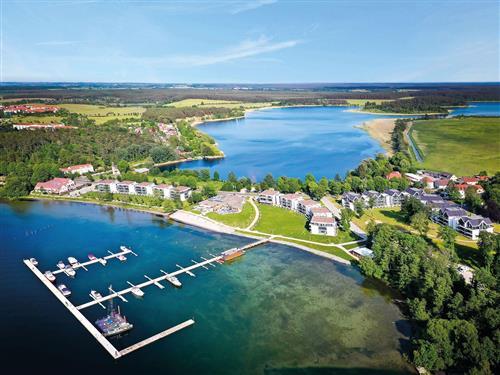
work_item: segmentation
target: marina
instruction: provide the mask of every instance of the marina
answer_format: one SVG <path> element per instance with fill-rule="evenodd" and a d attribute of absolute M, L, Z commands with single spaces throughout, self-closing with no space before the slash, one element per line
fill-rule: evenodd
<path fill-rule="evenodd" d="M 128 302 L 124 295 L 130 293 L 140 299 L 145 295 L 144 288 L 153 284 L 160 289 L 166 289 L 160 281 L 167 281 L 175 287 L 183 286 L 176 276 L 184 274 L 195 277 L 194 270 L 201 268 L 208 270 L 208 265 L 215 267 L 214 263 L 220 264 L 245 254 L 246 250 L 268 242 L 268 239 L 263 239 L 241 247 L 229 249 L 207 259 L 202 257 L 202 262 L 191 260 L 193 265 L 186 267 L 176 264 L 178 270 L 170 273 L 160 270 L 163 275 L 154 278 L 144 275 L 147 281 L 137 284 L 127 281 L 130 287 L 116 292 L 110 284 L 108 295 L 102 296 L 97 290 L 91 290 L 89 294 L 91 301 L 75 307 L 68 298 L 72 293 L 63 283 L 55 287 L 52 280 L 48 276 L 63 272 L 69 275 L 68 270 L 72 270 L 74 278 L 75 268 L 84 268 L 89 265 L 105 260 L 116 258 L 122 261 L 126 254 L 138 255 L 126 246 L 120 246 L 121 253 L 114 253 L 107 251 L 111 254 L 99 259 L 90 253 L 88 262 L 80 263 L 73 257 L 67 257 L 71 265 L 65 266 L 62 261 L 58 263 L 59 270 L 42 273 L 35 264 L 33 258 L 22 260 L 25 264 L 76 318 L 107 351 L 115 360 L 123 356 L 190 326 L 195 323 L 194 319 L 189 319 L 181 323 L 121 350 L 119 350 L 106 338 L 130 331 L 134 326 L 121 314 L 119 306 L 116 311 L 113 307 L 113 299 L 118 298 L 123 302 Z M 94 326 L 80 311 L 99 304 L 103 309 L 107 309 L 103 302 L 109 302 L 108 315 L 96 321 Z"/>

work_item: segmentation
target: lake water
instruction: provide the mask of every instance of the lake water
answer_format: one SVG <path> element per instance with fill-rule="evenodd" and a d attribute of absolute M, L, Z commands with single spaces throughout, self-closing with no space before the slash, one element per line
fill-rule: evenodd
<path fill-rule="evenodd" d="M 69 298 L 76 304 L 86 302 L 91 288 L 104 292 L 110 283 L 117 289 L 125 289 L 127 280 L 137 283 L 145 280 L 143 275 L 158 276 L 160 267 L 171 272 L 176 264 L 187 265 L 194 259 L 250 241 L 234 236 L 216 234 L 172 223 L 149 214 L 75 203 L 35 202 L 0 203 L 0 291 L 3 301 L 0 307 L 0 329 L 2 333 L 2 368 L 10 373 L 89 372 L 112 374 L 176 373 L 189 374 L 231 374 L 332 373 L 403 373 L 409 369 L 399 354 L 409 327 L 384 289 L 364 277 L 355 269 L 286 246 L 266 245 L 252 250 L 234 263 L 196 272 L 197 277 L 181 276 L 182 289 L 147 287 L 142 301 L 129 295 L 129 303 L 120 303 L 122 311 L 135 326 L 128 336 L 112 340 L 116 347 L 122 348 L 190 318 L 195 318 L 195 325 L 117 361 L 113 360 L 22 262 L 22 258 L 37 257 L 41 270 L 54 269 L 58 260 L 71 256 L 84 260 L 90 251 L 99 256 L 124 244 L 131 246 L 140 256 L 130 256 L 126 263 L 110 260 L 107 266 L 91 265 L 88 272 L 80 270 L 74 280 L 60 274 L 57 281 L 66 283 L 74 294 Z M 91 322 L 104 315 L 104 310 L 97 306 L 83 311 Z"/>
<path fill-rule="evenodd" d="M 364 159 L 384 151 L 380 144 L 358 127 L 364 122 L 378 118 L 399 117 L 394 116 L 366 114 L 347 111 L 351 107 L 295 107 L 291 108 L 274 108 L 249 112 L 244 119 L 206 123 L 200 126 L 200 130 L 212 136 L 226 155 L 224 159 L 209 161 L 202 160 L 178 164 L 178 168 L 208 168 L 212 171 L 218 171 L 223 178 L 230 172 L 235 172 L 238 177 L 246 176 L 259 181 L 268 173 L 272 173 L 275 177 L 283 175 L 302 178 L 311 171 L 317 178 L 324 177 L 332 178 L 338 173 L 343 177 L 348 171 L 356 167 Z M 470 103 L 470 107 L 453 110 L 452 115 L 461 115 L 500 116 L 500 103 Z"/>

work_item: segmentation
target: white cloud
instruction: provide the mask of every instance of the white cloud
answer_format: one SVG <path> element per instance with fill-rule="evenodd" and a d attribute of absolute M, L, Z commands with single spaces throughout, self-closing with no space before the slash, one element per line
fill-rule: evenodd
<path fill-rule="evenodd" d="M 291 40 L 280 42 L 273 42 L 269 37 L 262 36 L 255 40 L 246 40 L 235 46 L 222 51 L 204 55 L 179 55 L 168 59 L 169 61 L 180 65 L 199 66 L 210 65 L 227 62 L 271 52 L 293 47 L 301 42 L 298 40 Z"/>
<path fill-rule="evenodd" d="M 277 2 L 277 0 L 256 0 L 252 1 L 235 2 L 233 7 L 230 11 L 231 14 L 236 14 L 240 13 L 259 8 L 260 7 L 273 4 Z"/>
<path fill-rule="evenodd" d="M 60 40 L 54 40 L 50 41 L 45 41 L 37 42 L 36 45 L 39 46 L 55 46 L 74 45 L 82 42 L 78 41 L 74 41 L 68 40 L 70 41 Z"/>

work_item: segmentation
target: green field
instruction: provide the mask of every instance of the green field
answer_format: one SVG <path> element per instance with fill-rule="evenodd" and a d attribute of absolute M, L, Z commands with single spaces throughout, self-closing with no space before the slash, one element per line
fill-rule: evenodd
<path fill-rule="evenodd" d="M 20 123 L 39 124 L 60 123 L 62 122 L 62 117 L 53 115 L 41 116 L 31 116 L 17 115 L 12 117 L 12 121 L 15 123 Z"/>
<path fill-rule="evenodd" d="M 243 107 L 246 109 L 266 107 L 272 105 L 272 103 L 260 102 L 252 102 L 230 101 L 223 100 L 203 99 L 186 99 L 180 101 L 169 103 L 166 106 L 174 107 L 179 108 L 196 106 L 201 108 L 208 107 L 238 108 Z"/>
<path fill-rule="evenodd" d="M 253 229 L 262 232 L 275 235 L 279 235 L 323 243 L 342 243 L 357 240 L 354 236 L 349 233 L 339 230 L 337 236 L 333 237 L 311 234 L 306 227 L 307 218 L 303 215 L 283 208 L 272 206 L 259 204 L 260 217 L 256 225 Z"/>
<path fill-rule="evenodd" d="M 205 215 L 209 218 L 230 226 L 241 228 L 245 228 L 250 225 L 255 216 L 255 210 L 249 202 L 245 203 L 241 212 L 233 214 L 227 214 L 223 215 L 212 212 Z"/>
<path fill-rule="evenodd" d="M 362 106 L 363 106 L 367 103 L 365 102 L 375 102 L 377 105 L 383 103 L 383 102 L 392 101 L 391 99 L 346 99 L 349 105 Z"/>
<path fill-rule="evenodd" d="M 145 108 L 135 106 L 133 107 L 112 107 L 96 105 L 78 104 L 60 104 L 58 106 L 67 110 L 72 113 L 76 113 L 87 116 L 90 119 L 94 120 L 97 124 L 101 124 L 107 121 L 117 119 L 125 119 L 130 118 L 139 119 L 145 110 Z"/>
<path fill-rule="evenodd" d="M 428 169 L 451 172 L 459 176 L 472 175 L 485 170 L 491 175 L 500 170 L 500 159 L 499 155 L 500 145 L 500 118 L 454 118 L 450 119 L 422 120 L 416 121 L 412 127 L 412 135 L 423 155 L 424 160 L 421 166 Z"/>

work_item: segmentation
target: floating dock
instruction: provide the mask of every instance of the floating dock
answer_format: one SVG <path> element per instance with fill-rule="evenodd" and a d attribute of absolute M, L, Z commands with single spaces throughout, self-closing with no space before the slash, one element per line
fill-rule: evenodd
<path fill-rule="evenodd" d="M 123 295 L 131 292 L 133 288 L 142 288 L 152 285 L 164 290 L 164 287 L 159 281 L 168 280 L 169 277 L 180 275 L 185 273 L 194 277 L 193 269 L 201 268 L 208 269 L 208 266 L 216 267 L 214 263 L 223 263 L 223 255 L 214 255 L 210 254 L 213 258 L 208 258 L 201 257 L 202 261 L 199 262 L 192 260 L 193 265 L 187 267 L 177 266 L 179 269 L 171 273 L 167 273 L 163 271 L 163 275 L 155 278 L 144 275 L 147 281 L 119 291 L 115 291 L 110 287 L 110 294 L 101 298 L 96 298 L 91 295 L 92 301 L 83 304 L 75 307 L 38 268 L 28 259 L 22 260 L 25 264 L 38 278 L 91 334 L 105 349 L 114 359 L 117 359 L 194 324 L 194 320 L 190 319 L 177 325 L 121 350 L 119 350 L 79 311 L 98 304 L 104 306 L 102 302 L 118 298 L 127 303 L 127 299 Z M 137 256 L 133 251 L 127 248 L 122 248 L 122 251 L 118 253 L 111 253 L 111 255 L 75 265 L 72 269 L 84 268 L 86 271 L 86 266 L 97 263 L 102 259 L 111 259 L 123 255 L 131 253 Z M 239 249 L 243 251 L 265 243 L 270 240 L 266 238 L 246 245 Z M 64 270 L 55 270 L 53 274 L 64 272 Z"/>

